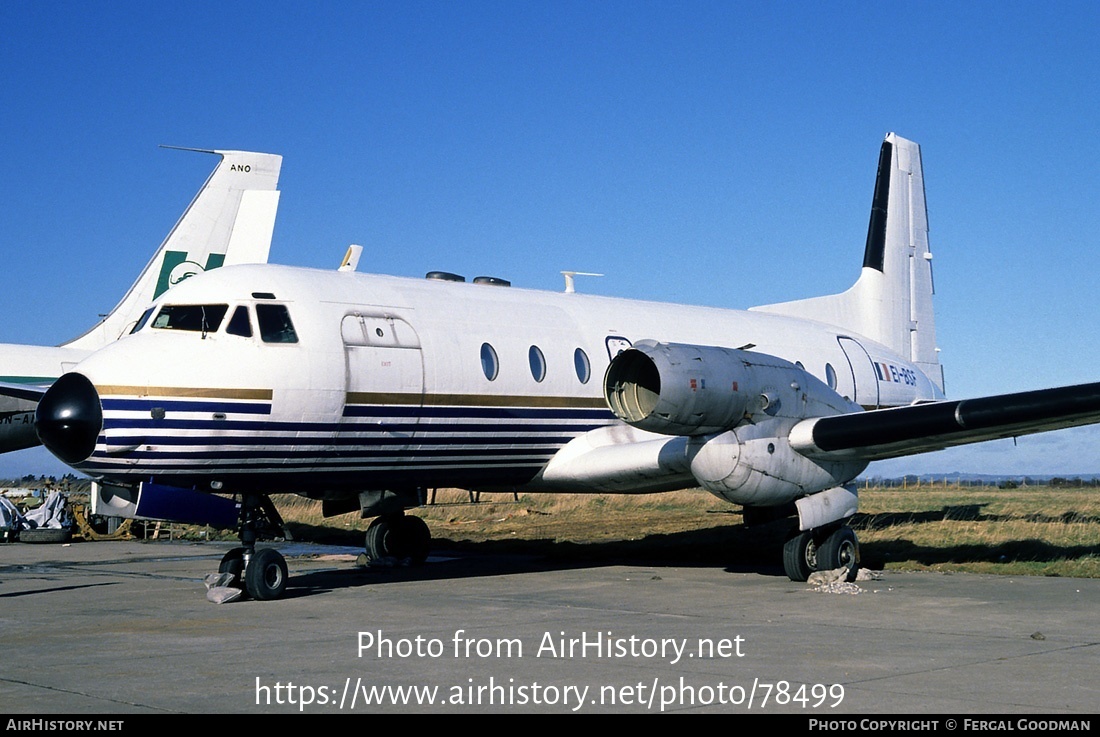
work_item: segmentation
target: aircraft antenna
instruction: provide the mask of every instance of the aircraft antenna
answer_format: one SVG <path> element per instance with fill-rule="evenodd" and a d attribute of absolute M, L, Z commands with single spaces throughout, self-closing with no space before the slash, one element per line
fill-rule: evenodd
<path fill-rule="evenodd" d="M 603 274 L 589 272 L 569 271 L 561 271 L 560 273 L 565 277 L 565 293 L 575 293 L 575 276 L 586 276 L 601 277 L 605 275 Z"/>
<path fill-rule="evenodd" d="M 338 270 L 342 272 L 354 272 L 357 268 L 360 257 L 363 249 L 360 245 L 354 244 L 350 245 Z"/>

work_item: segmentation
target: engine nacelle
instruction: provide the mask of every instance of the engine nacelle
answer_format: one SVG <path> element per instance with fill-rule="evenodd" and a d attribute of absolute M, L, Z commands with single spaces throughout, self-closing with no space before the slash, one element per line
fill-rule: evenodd
<path fill-rule="evenodd" d="M 771 355 L 723 347 L 662 343 L 645 340 L 622 352 L 611 361 L 604 378 L 605 399 L 618 419 L 642 430 L 671 435 L 703 435 L 726 431 L 742 424 L 776 417 L 799 418 L 834 414 L 858 409 L 795 364 Z"/>
<path fill-rule="evenodd" d="M 768 354 L 710 346 L 659 343 L 642 340 L 613 359 L 604 377 L 605 400 L 619 419 L 640 430 L 678 436 L 691 436 L 684 449 L 691 474 L 701 487 L 733 503 L 763 507 L 779 505 L 851 482 L 867 465 L 866 461 L 829 462 L 811 459 L 794 450 L 788 437 L 792 428 L 804 419 L 861 411 L 859 406 L 845 399 L 796 364 Z"/>
<path fill-rule="evenodd" d="M 790 427 L 790 420 L 781 419 L 744 426 L 705 439 L 691 459 L 690 471 L 700 485 L 713 494 L 733 503 L 763 507 L 783 504 L 820 491 L 848 483 L 867 467 L 866 461 L 825 462 L 807 458 L 793 449 L 786 435 Z"/>

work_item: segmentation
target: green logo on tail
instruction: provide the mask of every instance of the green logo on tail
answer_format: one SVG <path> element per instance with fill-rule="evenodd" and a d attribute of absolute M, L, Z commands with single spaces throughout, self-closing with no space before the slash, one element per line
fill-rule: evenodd
<path fill-rule="evenodd" d="M 188 278 L 198 273 L 211 270 L 220 267 L 224 263 L 225 255 L 217 253 L 208 254 L 206 265 L 202 266 L 196 262 L 187 260 L 188 253 L 176 251 L 166 251 L 153 298 L 155 300 L 171 287 Z"/>

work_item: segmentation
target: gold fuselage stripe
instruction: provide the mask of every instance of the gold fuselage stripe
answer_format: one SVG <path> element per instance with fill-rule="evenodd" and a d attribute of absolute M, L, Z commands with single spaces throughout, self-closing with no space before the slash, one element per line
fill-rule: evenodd
<path fill-rule="evenodd" d="M 273 396 L 273 391 L 269 389 L 241 389 L 202 387 L 157 387 L 135 386 L 106 385 L 95 387 L 101 396 L 162 397 L 263 400 L 270 401 Z"/>
<path fill-rule="evenodd" d="M 603 398 L 588 397 L 470 394 L 433 394 L 399 393 L 347 392 L 346 403 L 350 405 L 364 405 L 368 404 L 430 406 L 530 407 L 553 408 L 607 408 Z"/>
<path fill-rule="evenodd" d="M 386 405 L 439 406 L 524 407 L 555 408 L 586 408 L 603 409 L 608 406 L 602 397 L 575 397 L 520 395 L 391 393 L 375 392 L 346 392 L 346 404 L 353 405 L 379 404 Z M 204 387 L 158 387 L 105 385 L 96 387 L 101 396 L 159 397 L 254 400 L 271 401 L 273 397 L 273 389 L 239 389 Z"/>

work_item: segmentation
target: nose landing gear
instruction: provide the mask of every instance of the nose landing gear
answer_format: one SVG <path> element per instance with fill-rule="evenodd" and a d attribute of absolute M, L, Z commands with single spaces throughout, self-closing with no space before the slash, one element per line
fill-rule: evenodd
<path fill-rule="evenodd" d="M 273 600 L 284 596 L 288 579 L 288 569 L 284 556 L 274 548 L 256 549 L 255 544 L 259 534 L 274 529 L 285 528 L 283 521 L 268 497 L 258 494 L 244 494 L 239 519 L 239 535 L 242 545 L 227 552 L 219 564 L 219 573 L 230 573 L 233 577 L 232 586 L 242 588 L 255 600 Z M 292 539 L 284 531 L 284 539 Z"/>

